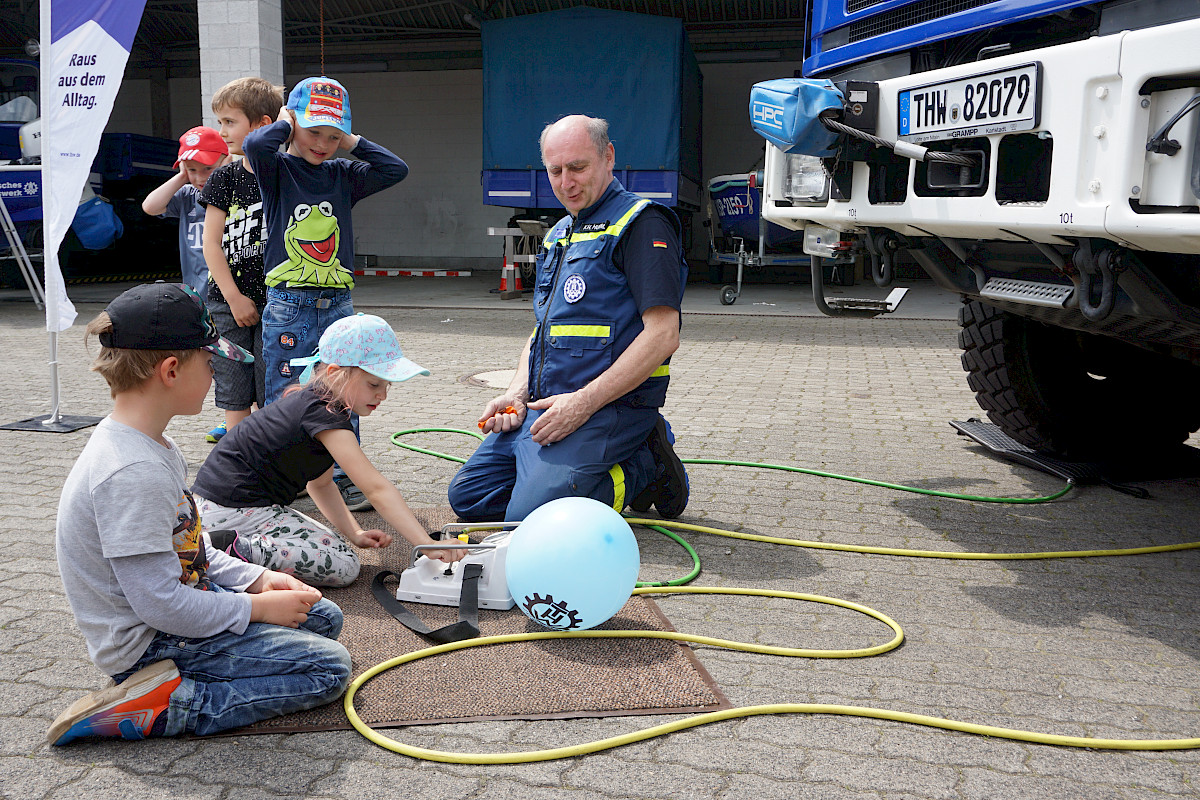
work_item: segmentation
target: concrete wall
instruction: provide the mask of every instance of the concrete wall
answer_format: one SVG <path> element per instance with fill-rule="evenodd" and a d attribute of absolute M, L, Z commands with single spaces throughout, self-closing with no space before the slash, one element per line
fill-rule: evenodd
<path fill-rule="evenodd" d="M 412 172 L 402 183 L 360 202 L 355 208 L 356 253 L 377 255 L 380 266 L 439 268 L 500 269 L 503 263 L 503 239 L 487 235 L 487 227 L 506 227 L 511 209 L 483 205 L 480 181 L 482 142 L 482 72 L 478 70 L 349 74 L 339 77 L 350 93 L 354 131 L 391 150 L 407 162 Z M 289 76 L 289 85 L 306 76 Z"/>
<path fill-rule="evenodd" d="M 487 227 L 505 227 L 512 210 L 483 204 L 480 182 L 482 139 L 482 74 L 481 70 L 335 74 L 350 91 L 354 130 L 395 152 L 409 164 L 412 173 L 403 183 L 357 204 L 355 211 L 356 254 L 376 256 L 379 266 L 449 269 L 499 269 L 502 264 L 502 239 L 486 235 Z M 704 64 L 703 151 L 703 189 L 715 175 L 746 172 L 762 167 L 763 140 L 750 128 L 747 109 L 750 88 L 756 81 L 790 76 L 800 63 Z M 107 130 L 150 134 L 152 126 L 149 80 L 133 80 L 123 83 Z M 170 81 L 170 111 L 174 137 L 204 120 L 199 79 L 177 79 Z M 700 223 L 709 212 L 704 206 L 694 220 L 693 258 L 705 257 L 707 236 Z M 288 86 L 307 76 L 287 75 Z"/>

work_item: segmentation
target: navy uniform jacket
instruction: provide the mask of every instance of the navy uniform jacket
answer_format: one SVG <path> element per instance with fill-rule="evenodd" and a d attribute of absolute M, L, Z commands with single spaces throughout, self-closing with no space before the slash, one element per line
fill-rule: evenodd
<path fill-rule="evenodd" d="M 624 273 L 613 264 L 616 246 L 635 218 L 653 203 L 626 190 L 615 178 L 599 201 L 573 218 L 567 215 L 548 232 L 538 257 L 535 297 L 536 326 L 531 343 L 529 363 L 529 400 L 576 391 L 608 369 L 643 330 L 641 315 Z M 648 379 L 617 401 L 636 407 L 662 407 L 669 382 L 669 357 Z M 686 282 L 687 267 L 681 246 L 679 250 L 680 287 Z M 679 223 L 672 211 L 660 206 L 679 233 Z"/>

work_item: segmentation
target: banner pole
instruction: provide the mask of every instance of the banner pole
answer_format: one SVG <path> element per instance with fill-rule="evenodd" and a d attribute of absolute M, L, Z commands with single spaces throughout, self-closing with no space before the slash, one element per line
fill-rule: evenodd
<path fill-rule="evenodd" d="M 49 331 L 49 345 L 51 381 L 51 411 L 49 416 L 41 422 L 45 426 L 58 425 L 62 419 L 60 412 L 60 389 L 57 352 L 57 332 Z"/>

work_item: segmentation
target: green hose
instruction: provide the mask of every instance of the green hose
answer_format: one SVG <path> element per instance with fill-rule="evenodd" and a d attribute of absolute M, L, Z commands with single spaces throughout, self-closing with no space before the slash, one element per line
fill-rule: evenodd
<path fill-rule="evenodd" d="M 717 465 L 779 470 L 798 473 L 931 496 L 977 502 L 1016 504 L 1034 504 L 1052 501 L 1062 497 L 1073 488 L 1074 484 L 1070 480 L 1062 490 L 1049 495 L 1028 498 L 996 497 L 962 494 L 933 490 L 797 467 L 756 462 L 710 459 L 680 459 L 685 464 Z M 392 443 L 404 449 L 464 464 L 467 459 L 431 450 L 422 448 L 399 441 L 401 437 L 417 433 L 438 432 L 454 433 L 472 436 L 482 441 L 485 437 L 475 431 L 453 428 L 414 428 L 398 431 L 391 436 Z"/>
<path fill-rule="evenodd" d="M 938 497 L 978 502 L 1014 504 L 1034 504 L 1048 502 L 1060 498 L 1073 488 L 1074 484 L 1070 480 L 1063 489 L 1053 494 L 1029 498 L 997 497 L 962 494 L 925 489 L 887 482 L 878 481 L 799 467 L 763 463 L 712 459 L 680 459 L 685 464 L 725 465 L 786 471 L 851 482 L 878 487 Z"/>

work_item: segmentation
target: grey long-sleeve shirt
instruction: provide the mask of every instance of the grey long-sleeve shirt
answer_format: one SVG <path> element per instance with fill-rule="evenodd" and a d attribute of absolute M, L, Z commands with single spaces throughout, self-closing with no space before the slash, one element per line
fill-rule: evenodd
<path fill-rule="evenodd" d="M 65 481 L 58 512 L 56 542 L 59 567 L 68 600 L 94 663 L 109 676 L 125 671 L 141 657 L 157 630 L 187 638 L 202 638 L 226 631 L 242 634 L 250 622 L 250 597 L 242 593 L 265 569 L 203 547 L 199 520 L 187 486 L 187 461 L 169 437 L 167 447 L 132 428 L 106 417 L 98 426 Z M 196 583 L 202 571 L 209 580 L 237 593 L 204 591 Z"/>

